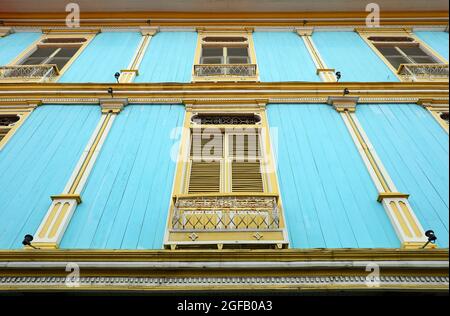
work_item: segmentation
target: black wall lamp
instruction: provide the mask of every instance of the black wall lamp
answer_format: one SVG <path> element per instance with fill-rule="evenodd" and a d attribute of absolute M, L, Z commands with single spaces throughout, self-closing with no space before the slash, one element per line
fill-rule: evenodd
<path fill-rule="evenodd" d="M 340 71 L 339 71 L 335 73 L 337 80 L 338 83 L 339 81 L 340 80 L 342 75 Z"/>
<path fill-rule="evenodd" d="M 118 83 L 119 83 L 119 79 L 121 75 L 120 72 L 116 72 L 114 76 L 117 82 Z"/>
<path fill-rule="evenodd" d="M 425 236 L 428 237 L 428 240 L 422 248 L 422 249 L 426 248 L 427 245 L 431 243 L 434 244 L 435 244 L 435 243 L 437 239 L 437 238 L 433 230 L 429 230 L 425 232 Z"/>
<path fill-rule="evenodd" d="M 40 249 L 35 247 L 30 243 L 33 241 L 34 237 L 32 235 L 28 234 L 26 236 L 25 234 L 24 241 L 23 239 L 22 243 L 24 246 L 28 246 L 34 249 Z"/>

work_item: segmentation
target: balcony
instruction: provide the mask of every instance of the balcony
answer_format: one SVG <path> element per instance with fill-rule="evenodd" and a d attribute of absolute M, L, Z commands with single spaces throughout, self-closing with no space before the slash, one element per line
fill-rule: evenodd
<path fill-rule="evenodd" d="M 205 79 L 209 80 L 212 78 L 220 80 L 228 80 L 233 79 L 246 80 L 244 79 L 256 80 L 257 72 L 257 64 L 200 64 L 198 65 L 194 65 L 194 75 L 199 79 Z"/>
<path fill-rule="evenodd" d="M 20 65 L 6 66 L 0 67 L 0 81 L 4 81 L 37 82 L 48 82 L 55 81 L 59 74 L 59 71 L 57 66 L 53 64 L 44 64 L 42 65 Z"/>
<path fill-rule="evenodd" d="M 448 81 L 449 75 L 449 64 L 401 64 L 397 72 L 404 81 Z"/>
<path fill-rule="evenodd" d="M 169 230 L 169 238 L 165 245 L 173 248 L 192 247 L 224 247 L 240 248 L 246 246 L 268 248 L 275 247 L 282 248 L 287 244 L 281 212 L 278 203 L 278 196 L 267 194 L 210 194 L 206 195 L 186 195 L 174 197 L 172 213 Z"/>

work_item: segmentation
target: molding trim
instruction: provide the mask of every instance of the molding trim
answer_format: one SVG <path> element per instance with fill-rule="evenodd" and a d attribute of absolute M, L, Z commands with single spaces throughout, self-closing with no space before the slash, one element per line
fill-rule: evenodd
<path fill-rule="evenodd" d="M 350 290 L 373 291 L 390 289 L 395 290 L 417 289 L 428 290 L 448 291 L 449 281 L 448 276 L 405 276 L 401 274 L 382 276 L 369 281 L 366 276 L 340 276 L 323 274 L 305 276 L 301 275 L 284 277 L 274 276 L 254 276 L 250 275 L 213 277 L 209 276 L 189 277 L 164 276 L 158 277 L 140 277 L 84 276 L 72 280 L 59 276 L 26 276 L 14 275 L 0 278 L 0 290 L 54 290 L 77 291 L 84 290 L 107 291 L 114 290 L 127 291 L 142 290 L 152 291 L 200 290 L 234 290 L 238 289 L 247 291 L 277 289 L 294 291 L 317 290 L 328 290 L 332 289 L 341 290 Z"/>
<path fill-rule="evenodd" d="M 110 98 L 112 99 L 99 99 L 99 101 L 102 111 L 103 114 L 111 113 L 115 114 L 119 114 L 124 108 L 124 107 L 128 105 L 128 99 L 125 98 L 123 99 Z"/>
<path fill-rule="evenodd" d="M 356 107 L 359 101 L 359 97 L 349 97 L 343 96 L 341 97 L 329 97 L 327 101 L 327 104 L 332 105 L 335 110 L 340 113 L 346 111 L 350 112 L 354 112 L 356 111 Z"/>

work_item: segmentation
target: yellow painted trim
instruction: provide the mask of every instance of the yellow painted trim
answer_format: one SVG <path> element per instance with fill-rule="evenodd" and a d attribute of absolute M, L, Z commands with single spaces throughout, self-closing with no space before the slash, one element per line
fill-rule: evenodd
<path fill-rule="evenodd" d="M 101 139 L 102 138 L 107 126 L 108 126 L 110 120 L 113 113 L 112 114 L 111 112 L 107 114 L 105 119 L 95 139 L 93 144 L 89 150 L 88 154 L 81 167 L 75 179 L 68 192 L 70 194 L 75 194 L 75 193 L 80 182 L 90 162 Z"/>
<path fill-rule="evenodd" d="M 357 138 L 365 153 L 367 158 L 371 164 L 372 168 L 376 175 L 385 192 L 391 192 L 391 190 L 380 169 L 377 164 L 373 155 L 371 151 L 367 145 L 351 115 L 350 115 L 349 111 L 344 111 L 343 114 L 345 115 L 349 122 Z"/>
<path fill-rule="evenodd" d="M 62 195 L 57 195 L 51 196 L 51 198 L 53 201 L 60 200 L 65 200 L 72 199 L 76 201 L 78 203 L 76 204 L 81 204 L 82 202 L 81 196 L 78 194 L 60 194 Z"/>
<path fill-rule="evenodd" d="M 410 195 L 408 194 L 401 193 L 388 191 L 386 192 L 379 193 L 377 200 L 378 202 L 382 202 L 383 200 L 387 198 L 390 199 L 397 198 L 401 198 L 408 199 Z"/>

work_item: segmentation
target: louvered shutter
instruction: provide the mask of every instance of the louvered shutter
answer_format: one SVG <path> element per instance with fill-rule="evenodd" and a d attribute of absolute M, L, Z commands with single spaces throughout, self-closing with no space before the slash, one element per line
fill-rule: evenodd
<path fill-rule="evenodd" d="M 255 162 L 239 162 L 233 161 L 231 166 L 232 168 L 232 192 L 264 192 L 263 182 L 260 163 L 259 161 Z"/>
<path fill-rule="evenodd" d="M 188 191 L 190 194 L 201 193 L 216 193 L 220 192 L 220 162 L 213 162 L 209 163 L 192 161 L 191 164 L 191 169 L 189 183 Z"/>
<path fill-rule="evenodd" d="M 229 138 L 228 146 L 229 150 L 229 155 L 231 158 L 231 168 L 232 192 L 264 192 L 260 161 L 260 149 L 259 134 L 253 133 L 246 133 L 244 134 L 233 134 L 228 136 Z"/>

